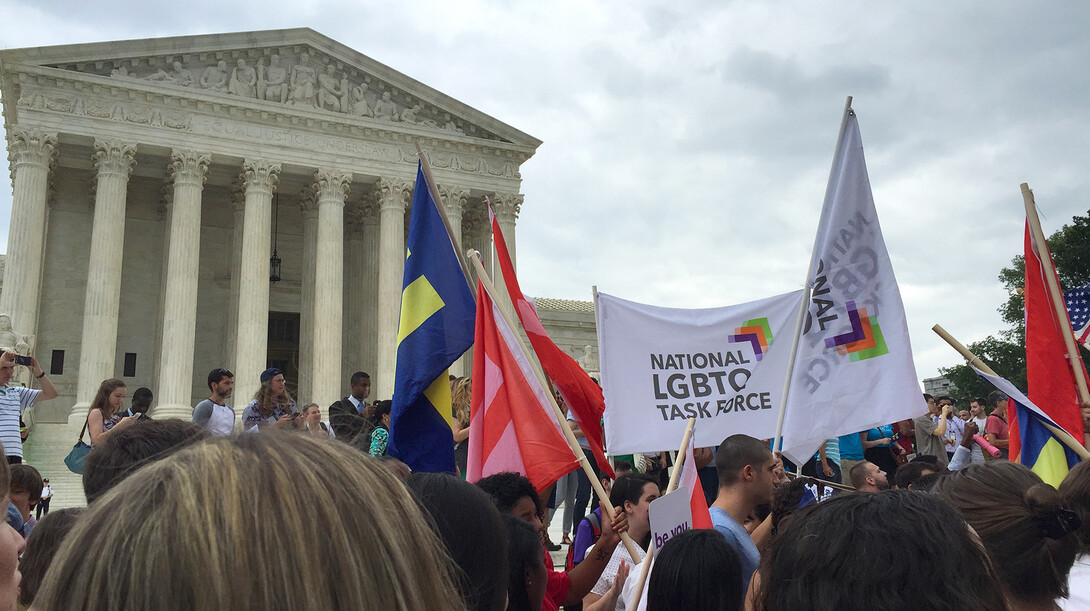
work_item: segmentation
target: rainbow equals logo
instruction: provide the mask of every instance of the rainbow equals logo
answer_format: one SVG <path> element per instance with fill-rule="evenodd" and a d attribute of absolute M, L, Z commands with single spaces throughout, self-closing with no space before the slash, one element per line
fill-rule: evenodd
<path fill-rule="evenodd" d="M 755 357 L 757 361 L 762 361 L 763 355 L 767 352 L 773 341 L 773 337 L 767 317 L 755 319 L 747 320 L 739 327 L 734 329 L 734 333 L 728 337 L 729 341 L 734 342 L 747 342 L 751 344 L 754 350 Z"/>
<path fill-rule="evenodd" d="M 831 348 L 835 346 L 839 354 L 849 356 L 852 362 L 856 362 L 883 355 L 889 352 L 876 317 L 868 316 L 865 308 L 856 308 L 855 301 L 847 301 L 846 306 L 852 327 L 850 331 L 825 340 L 826 347 Z"/>

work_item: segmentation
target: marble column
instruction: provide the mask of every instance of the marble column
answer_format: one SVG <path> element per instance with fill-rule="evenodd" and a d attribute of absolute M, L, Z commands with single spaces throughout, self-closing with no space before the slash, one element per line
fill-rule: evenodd
<path fill-rule="evenodd" d="M 316 402 L 322 407 L 323 417 L 327 417 L 325 411 L 329 405 L 340 398 L 341 385 L 343 280 L 344 250 L 344 206 L 351 182 L 351 174 L 335 169 L 324 168 L 316 170 L 314 187 L 318 203 L 317 243 L 316 258 L 312 362 L 314 363 L 311 401 Z"/>
<path fill-rule="evenodd" d="M 402 179 L 381 178 L 378 183 L 380 215 L 379 273 L 378 284 L 377 349 L 378 355 L 376 375 L 372 379 L 372 397 L 383 399 L 391 398 L 393 392 L 404 263 L 406 257 L 405 234 L 405 212 L 412 194 L 412 183 Z"/>
<path fill-rule="evenodd" d="M 77 404 L 70 420 L 81 422 L 102 381 L 115 376 L 115 361 L 125 229 L 125 218 L 127 186 L 135 161 L 136 145 L 114 140 L 96 140 L 94 144 L 93 160 L 97 172 L 94 215 L 88 266 L 77 391 Z"/>
<path fill-rule="evenodd" d="M 245 192 L 244 226 L 240 261 L 238 313 L 235 364 L 235 402 L 239 407 L 247 404 L 260 386 L 259 375 L 266 368 L 268 348 L 269 276 L 269 259 L 271 252 L 271 223 L 273 194 L 278 183 L 281 165 L 260 159 L 245 159 L 241 176 Z"/>
<path fill-rule="evenodd" d="M 379 252 L 380 238 L 380 192 L 373 192 L 367 196 L 360 209 L 360 213 L 363 226 L 363 240 L 364 244 L 362 286 L 362 327 L 360 364 L 357 369 L 375 375 L 378 358 L 378 301 L 380 256 Z"/>
<path fill-rule="evenodd" d="M 230 278 L 230 302 L 228 307 L 226 325 L 223 335 L 225 340 L 221 348 L 221 362 L 230 370 L 234 372 L 236 365 L 234 361 L 236 354 L 238 307 L 240 284 L 240 269 L 245 213 L 245 191 L 241 181 L 234 185 L 232 196 L 232 205 L 234 214 L 231 241 Z"/>
<path fill-rule="evenodd" d="M 45 235 L 50 168 L 55 162 L 57 151 L 57 136 L 34 129 L 24 129 L 17 127 L 10 132 L 9 154 L 14 174 L 12 209 L 4 274 L 4 289 L 0 294 L 0 313 L 8 313 L 14 328 L 25 334 L 33 336 L 37 334 L 37 320 L 42 269 L 42 257 Z"/>
<path fill-rule="evenodd" d="M 469 199 L 469 191 L 455 187 L 446 187 L 439 184 L 438 189 L 443 200 L 446 213 L 451 226 L 452 234 L 459 237 L 460 244 L 456 245 L 458 257 L 464 260 L 465 253 L 471 246 L 462 241 L 462 217 Z M 460 377 L 470 372 L 467 355 L 463 355 L 451 365 L 449 372 L 453 375 Z"/>
<path fill-rule="evenodd" d="M 369 206 L 370 193 L 361 200 L 351 205 L 345 211 L 344 258 L 343 334 L 342 336 L 344 357 L 340 377 L 342 389 L 347 389 L 349 379 L 352 373 L 359 370 L 366 371 L 368 366 L 364 360 L 364 317 L 373 315 L 373 310 L 364 310 L 364 304 L 368 290 L 366 283 L 367 253 L 370 246 L 366 240 L 365 208 Z"/>
<path fill-rule="evenodd" d="M 510 257 L 513 268 L 517 271 L 515 228 L 516 220 L 523 201 L 523 196 L 518 194 L 502 193 L 496 193 L 492 199 L 492 203 L 497 222 L 503 235 Z M 497 292 L 500 296 L 501 307 L 508 309 L 509 314 L 514 314 L 500 265 L 494 261 L 494 268 L 492 276 L 497 288 Z"/>
<path fill-rule="evenodd" d="M 302 241 L 303 253 L 301 286 L 300 321 L 300 328 L 298 400 L 310 403 L 313 392 L 313 378 L 315 369 L 313 360 L 314 342 L 314 310 L 317 243 L 318 204 L 313 188 L 304 188 L 300 195 L 299 205 L 303 218 L 303 234 Z"/>
<path fill-rule="evenodd" d="M 201 205 L 203 189 L 212 155 L 191 150 L 173 150 L 171 156 L 171 168 L 173 180 L 173 202 L 170 209 L 170 222 L 167 270 L 165 275 L 164 308 L 159 364 L 158 401 L 153 417 L 186 419 L 192 415 L 193 375 L 201 227 Z"/>

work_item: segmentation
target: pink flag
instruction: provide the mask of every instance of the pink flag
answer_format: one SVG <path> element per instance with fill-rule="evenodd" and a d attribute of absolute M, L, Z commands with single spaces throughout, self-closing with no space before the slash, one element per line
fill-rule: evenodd
<path fill-rule="evenodd" d="M 678 486 L 687 488 L 690 499 L 690 507 L 692 514 L 692 529 L 711 529 L 713 526 L 708 505 L 700 482 L 694 456 L 693 443 L 690 442 L 687 447 L 681 473 L 678 479 Z"/>
<path fill-rule="evenodd" d="M 561 477 L 579 466 L 563 434 L 547 395 L 533 371 L 513 332 L 482 285 L 478 282 L 471 405 L 471 413 L 467 468 L 467 480 L 473 482 L 496 473 L 511 471 L 525 475 L 540 492 Z"/>

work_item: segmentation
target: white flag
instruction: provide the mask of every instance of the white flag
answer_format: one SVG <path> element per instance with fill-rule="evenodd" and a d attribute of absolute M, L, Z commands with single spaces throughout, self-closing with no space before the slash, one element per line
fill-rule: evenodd
<path fill-rule="evenodd" d="M 916 378 L 904 309 L 877 217 L 865 163 L 861 137 L 854 112 L 848 108 L 826 193 L 808 277 L 813 290 L 801 336 L 788 397 L 783 434 L 783 452 L 799 464 L 804 463 L 825 439 L 859 431 L 921 415 L 927 410 Z"/>
<path fill-rule="evenodd" d="M 774 435 L 791 348 L 791 338 L 803 291 L 794 292 L 734 306 L 698 309 L 679 309 L 646 305 L 599 293 L 596 307 L 601 376 L 606 406 L 604 417 L 607 446 L 613 454 L 675 449 L 691 417 L 699 418 L 692 443 L 697 447 L 717 446 L 730 434 L 743 433 L 766 439 Z"/>

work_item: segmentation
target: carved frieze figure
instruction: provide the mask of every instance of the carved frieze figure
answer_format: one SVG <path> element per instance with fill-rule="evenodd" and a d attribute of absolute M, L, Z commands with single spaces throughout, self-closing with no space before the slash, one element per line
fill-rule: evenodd
<path fill-rule="evenodd" d="M 432 120 L 419 117 L 423 107 L 419 104 L 415 104 L 411 109 L 404 110 L 401 115 L 401 121 L 407 123 L 417 125 L 423 125 L 431 127 L 438 127 L 436 122 Z"/>
<path fill-rule="evenodd" d="M 170 83 L 185 87 L 191 86 L 193 82 L 193 78 L 192 73 L 176 60 L 173 64 L 173 71 L 170 72 L 160 69 L 155 73 L 146 77 L 146 80 L 164 82 Z"/>
<path fill-rule="evenodd" d="M 293 105 L 307 105 L 317 107 L 315 92 L 316 70 L 309 65 L 310 54 L 304 52 L 300 58 L 300 63 L 293 67 L 290 74 L 290 97 Z"/>
<path fill-rule="evenodd" d="M 396 104 L 392 102 L 390 92 L 384 92 L 381 99 L 376 102 L 374 108 L 374 118 L 392 121 L 398 120 L 397 108 Z"/>
<path fill-rule="evenodd" d="M 579 361 L 580 365 L 588 372 L 598 372 L 600 368 L 599 359 L 595 349 L 590 345 L 586 345 L 584 348 L 584 355 Z"/>
<path fill-rule="evenodd" d="M 450 115 L 444 112 L 443 118 L 445 122 L 442 129 L 453 132 L 459 134 L 464 134 L 464 131 L 458 127 Z"/>
<path fill-rule="evenodd" d="M 266 70 L 263 63 L 259 64 L 259 78 L 258 91 L 259 97 L 268 101 L 279 101 L 286 104 L 288 95 L 287 70 L 280 65 L 280 56 L 275 54 L 270 57 L 270 65 Z"/>
<path fill-rule="evenodd" d="M 368 86 L 364 83 L 360 85 L 352 88 L 352 98 L 353 102 L 349 112 L 354 116 L 375 117 L 367 99 L 367 94 Z"/>
<path fill-rule="evenodd" d="M 237 59 L 237 66 L 233 70 L 231 74 L 229 86 L 229 92 L 235 95 L 247 98 L 255 98 L 257 77 L 255 69 L 247 66 L 244 59 Z"/>
<path fill-rule="evenodd" d="M 343 92 L 340 87 L 340 80 L 334 75 L 335 68 L 332 64 L 328 64 L 324 73 L 318 76 L 319 87 L 318 96 L 318 107 L 324 109 L 340 112 L 342 106 L 340 100 Z"/>
<path fill-rule="evenodd" d="M 225 93 L 228 89 L 229 74 L 226 61 L 221 59 L 216 65 L 207 67 L 200 78 L 200 84 L 202 88 L 209 89 L 218 92 Z"/>

